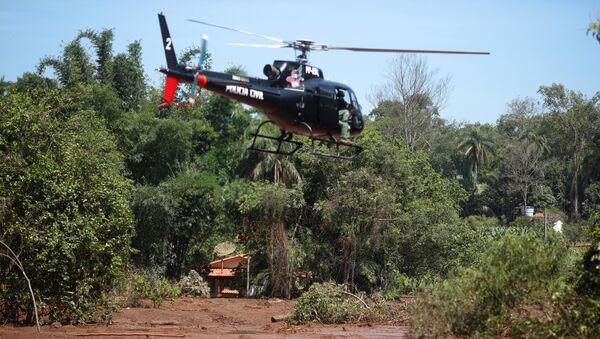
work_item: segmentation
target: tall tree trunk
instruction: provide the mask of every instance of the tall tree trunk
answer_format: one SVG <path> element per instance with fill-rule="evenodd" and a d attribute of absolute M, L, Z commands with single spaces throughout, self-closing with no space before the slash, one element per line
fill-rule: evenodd
<path fill-rule="evenodd" d="M 278 297 L 287 298 L 291 298 L 291 282 L 292 276 L 290 260 L 290 247 L 283 221 L 280 220 L 273 223 L 270 229 L 268 241 L 268 255 L 270 270 L 270 274 L 272 282 L 272 295 Z"/>
<path fill-rule="evenodd" d="M 578 162 L 577 155 L 575 155 L 573 161 L 573 174 L 570 187 L 570 191 L 571 209 L 572 214 L 571 217 L 575 220 L 579 220 L 579 214 L 578 203 L 579 205 L 578 196 L 578 179 L 579 167 Z"/>

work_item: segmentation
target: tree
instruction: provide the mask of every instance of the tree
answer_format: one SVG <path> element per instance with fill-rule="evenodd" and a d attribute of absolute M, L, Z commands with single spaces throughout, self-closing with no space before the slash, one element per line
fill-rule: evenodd
<path fill-rule="evenodd" d="M 462 152 L 459 151 L 456 146 L 461 136 L 461 125 L 456 123 L 448 123 L 436 130 L 432 137 L 431 147 L 429 151 L 431 165 L 434 169 L 448 178 L 454 179 L 463 174 L 462 164 L 463 160 Z"/>
<path fill-rule="evenodd" d="M 510 102 L 508 106 L 508 113 L 501 115 L 497 122 L 497 126 L 498 130 L 508 137 L 519 138 L 528 131 L 530 131 L 533 123 L 533 118 L 541 112 L 538 105 L 533 98 L 527 97 L 523 99 L 515 99 Z"/>
<path fill-rule="evenodd" d="M 99 33 L 92 30 L 79 31 L 76 38 L 67 44 L 64 49 L 61 57 L 47 57 L 42 59 L 38 66 L 38 73 L 43 74 L 48 67 L 53 68 L 61 85 L 67 88 L 73 88 L 77 85 L 98 84 L 111 87 L 124 102 L 126 110 L 139 110 L 147 91 L 142 62 L 141 44 L 138 40 L 129 44 L 127 53 L 120 53 L 113 58 L 112 45 L 114 37 L 112 30 L 105 30 Z M 82 44 L 83 37 L 89 39 L 96 51 L 96 59 L 94 64 Z"/>
<path fill-rule="evenodd" d="M 138 186 L 133 195 L 133 208 L 136 218 L 136 227 L 137 235 L 133 241 L 134 246 L 141 251 L 134 258 L 135 262 L 145 267 L 162 271 L 171 278 L 178 278 L 192 269 L 199 269 L 203 264 L 212 260 L 212 250 L 217 242 L 213 239 L 224 229 L 225 223 L 222 202 L 222 190 L 213 174 L 195 171 L 181 173 L 155 186 Z"/>
<path fill-rule="evenodd" d="M 385 136 L 400 136 L 411 150 L 430 148 L 430 135 L 433 128 L 440 124 L 439 111 L 445 104 L 450 86 L 450 77 L 437 78 L 437 71 L 430 71 L 425 59 L 404 55 L 392 61 L 389 65 L 389 70 L 386 75 L 387 82 L 375 90 L 372 96 L 376 107 L 372 113 L 378 123 L 378 127 Z"/>
<path fill-rule="evenodd" d="M 98 33 L 89 29 L 84 31 L 80 31 L 75 40 L 79 42 L 82 38 L 86 38 L 90 40 L 96 50 L 96 77 L 100 84 L 105 85 L 111 85 L 113 80 L 113 56 L 112 45 L 114 37 L 113 29 L 107 29 Z"/>
<path fill-rule="evenodd" d="M 193 123 L 177 119 L 158 119 L 153 117 L 146 112 L 142 112 L 137 114 L 133 114 L 120 121 L 120 129 L 122 148 L 126 156 L 127 164 L 131 171 L 133 177 L 137 182 L 157 185 L 168 177 L 176 174 L 183 165 L 191 161 L 194 149 L 193 138 Z"/>
<path fill-rule="evenodd" d="M 272 283 L 272 293 L 287 298 L 291 297 L 292 268 L 292 259 L 290 242 L 285 227 L 285 214 L 280 214 L 287 210 L 288 206 L 280 206 L 271 201 L 272 197 L 263 197 L 261 203 L 266 210 L 267 214 L 262 216 L 262 222 L 268 224 L 269 229 L 266 238 L 267 255 Z M 268 186 L 256 186 L 264 190 L 262 194 L 271 194 L 278 197 L 286 192 L 282 187 L 289 189 L 302 182 L 302 178 L 294 163 L 289 157 L 271 153 L 260 152 L 250 155 L 248 161 L 251 165 L 250 179 L 255 180 L 265 179 L 273 184 Z M 288 200 L 280 197 L 281 201 L 277 203 L 286 204 Z M 290 189 L 290 193 L 299 193 Z"/>
<path fill-rule="evenodd" d="M 239 198 L 239 212 L 245 216 L 246 236 L 252 242 L 258 243 L 258 250 L 266 252 L 269 269 L 269 282 L 271 286 L 271 295 L 276 296 L 290 298 L 291 294 L 293 269 L 291 259 L 291 251 L 288 237 L 285 226 L 294 214 L 304 206 L 304 202 L 301 192 L 294 189 L 289 189 L 280 184 L 273 184 L 261 182 L 251 183 L 248 191 Z"/>
<path fill-rule="evenodd" d="M 145 75 L 143 70 L 141 45 L 139 41 L 134 41 L 127 46 L 127 54 L 123 53 L 117 54 L 112 62 L 113 69 L 112 72 L 112 86 L 116 91 L 119 96 L 126 104 L 126 110 L 132 111 L 140 109 L 147 90 L 145 80 Z"/>
<path fill-rule="evenodd" d="M 406 292 L 411 281 L 445 274 L 457 262 L 464 245 L 455 235 L 461 232 L 462 227 L 458 219 L 459 204 L 465 197 L 465 192 L 455 180 L 445 179 L 430 167 L 426 153 L 410 151 L 402 141 L 382 136 L 380 132 L 367 125 L 359 140 L 365 147 L 363 153 L 352 162 L 334 162 L 313 157 L 300 157 L 299 168 L 305 179 L 303 186 L 307 209 L 303 217 L 304 221 L 297 232 L 301 245 L 299 257 L 301 270 L 314 272 L 320 277 L 350 284 L 357 290 L 368 291 L 380 289 L 389 296 L 394 297 Z"/>
<path fill-rule="evenodd" d="M 10 81 L 6 81 L 4 76 L 0 77 L 0 96 L 4 96 L 4 95 L 8 94 L 9 88 L 10 88 L 12 83 Z"/>
<path fill-rule="evenodd" d="M 59 83 L 66 88 L 72 88 L 78 84 L 88 84 L 94 81 L 94 68 L 86 51 L 79 40 L 75 39 L 66 45 L 60 58 L 54 57 L 46 57 L 41 60 L 37 68 L 38 74 L 43 74 L 47 67 L 52 67 L 57 74 Z"/>
<path fill-rule="evenodd" d="M 328 187 L 326 197 L 317 203 L 314 208 L 321 217 L 320 227 L 326 232 L 330 234 L 330 238 L 335 239 L 334 244 L 336 251 L 334 262 L 337 269 L 336 276 L 341 283 L 348 284 L 355 290 L 355 278 L 369 282 L 360 284 L 364 287 L 377 282 L 376 273 L 372 266 L 374 254 L 382 250 L 383 238 L 390 220 L 397 216 L 399 208 L 393 186 L 389 181 L 366 168 L 359 168 L 344 173 L 332 187 Z"/>
<path fill-rule="evenodd" d="M 115 139 L 107 130 L 104 123 L 92 110 L 75 110 L 66 115 L 62 102 L 75 100 L 63 91 L 39 89 L 36 95 L 14 93 L 0 98 L 0 195 L 0 238 L 14 250 L 25 267 L 35 292 L 48 307 L 50 320 L 83 321 L 86 316 L 95 311 L 103 293 L 108 291 L 127 263 L 131 252 L 131 239 L 133 232 L 133 222 L 129 202 L 132 184 L 126 177 L 122 155 L 117 149 Z M 0 297 L 4 319 L 15 321 L 21 319 L 21 309 L 26 311 L 27 321 L 31 320 L 32 309 L 19 272 L 9 269 L 9 265 L 2 260 L 0 267 L 3 277 L 0 281 Z"/>
<path fill-rule="evenodd" d="M 491 154 L 495 152 L 495 146 L 491 139 L 484 133 L 480 125 L 472 125 L 464 129 L 466 130 L 462 140 L 458 146 L 458 149 L 462 151 L 468 163 L 469 174 L 472 179 L 473 187 L 475 188 L 477 184 L 477 178 L 482 165 L 486 163 L 489 159 Z"/>
<path fill-rule="evenodd" d="M 292 187 L 292 185 L 301 183 L 302 179 L 292 160 L 285 156 L 279 154 L 265 153 L 261 153 L 260 159 L 256 164 L 251 174 L 252 180 L 265 179 L 274 183 L 285 185 L 287 187 Z"/>
<path fill-rule="evenodd" d="M 565 160 L 570 163 L 570 171 L 569 196 L 571 217 L 578 219 L 580 214 L 579 209 L 580 201 L 579 197 L 580 175 L 584 158 L 591 152 L 590 141 L 593 137 L 594 129 L 600 118 L 600 92 L 590 99 L 585 98 L 581 93 L 568 90 L 561 84 L 554 84 L 550 86 L 541 86 L 539 90 L 543 97 L 545 106 L 550 112 L 550 119 L 555 121 L 551 124 L 555 133 L 559 136 L 557 146 Z"/>
<path fill-rule="evenodd" d="M 527 206 L 528 202 L 528 196 L 531 194 L 534 187 L 542 185 L 541 181 L 544 173 L 544 149 L 533 141 L 525 139 L 511 145 L 506 164 L 506 175 L 512 184 L 509 190 L 519 193 L 522 206 Z"/>
<path fill-rule="evenodd" d="M 299 184 L 302 182 L 302 178 L 294 163 L 293 158 L 284 155 L 265 152 L 257 152 L 250 155 L 248 161 L 250 164 L 251 170 L 249 177 L 253 180 L 258 180 L 263 179 L 278 184 L 282 184 L 289 188 L 295 184 Z M 259 140 L 256 142 L 263 142 L 272 146 L 276 144 L 276 142 L 271 142 L 268 140 Z M 287 151 L 286 144 L 282 144 L 283 151 Z M 265 144 L 258 147 L 269 148 Z"/>

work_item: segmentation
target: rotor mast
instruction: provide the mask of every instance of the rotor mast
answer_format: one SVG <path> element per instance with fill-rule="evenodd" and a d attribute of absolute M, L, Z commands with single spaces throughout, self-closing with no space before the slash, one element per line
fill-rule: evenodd
<path fill-rule="evenodd" d="M 306 64 L 308 61 L 308 52 L 313 49 L 314 42 L 313 40 L 305 39 L 299 39 L 292 42 L 291 47 L 295 50 L 300 51 L 300 55 L 296 56 L 296 61 L 301 64 Z"/>

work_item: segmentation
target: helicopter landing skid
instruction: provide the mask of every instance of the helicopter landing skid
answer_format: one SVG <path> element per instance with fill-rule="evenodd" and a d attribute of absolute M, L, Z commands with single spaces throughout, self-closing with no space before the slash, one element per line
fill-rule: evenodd
<path fill-rule="evenodd" d="M 255 133 L 252 134 L 253 138 L 252 145 L 248 149 L 254 151 L 286 155 L 292 155 L 299 149 L 303 146 L 303 143 L 292 139 L 292 134 L 282 129 L 281 131 L 281 135 L 277 137 L 269 135 L 261 134 L 260 135 L 260 131 L 263 126 L 268 123 L 275 124 L 272 120 L 266 120 L 259 125 Z M 276 142 L 278 146 L 271 148 L 264 147 L 256 144 L 258 139 L 265 140 L 272 140 Z M 289 145 L 291 147 L 283 146 L 285 145 Z"/>
<path fill-rule="evenodd" d="M 307 123 L 302 122 L 301 124 L 305 126 L 309 130 L 310 134 L 311 144 L 311 153 L 318 156 L 334 158 L 348 160 L 353 160 L 357 156 L 363 151 L 363 147 L 360 146 L 348 141 L 339 140 L 331 135 L 328 139 L 314 137 L 311 127 Z M 319 141 L 325 144 L 330 148 L 334 147 L 335 151 L 330 153 L 326 152 L 319 151 L 316 146 L 315 141 Z"/>

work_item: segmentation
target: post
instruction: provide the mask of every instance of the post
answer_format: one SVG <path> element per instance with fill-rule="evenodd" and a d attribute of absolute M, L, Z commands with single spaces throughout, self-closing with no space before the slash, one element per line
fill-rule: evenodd
<path fill-rule="evenodd" d="M 248 255 L 247 262 L 247 276 L 246 293 L 247 298 L 248 296 L 250 291 L 249 290 L 250 269 L 250 255 Z"/>
<path fill-rule="evenodd" d="M 546 242 L 547 238 L 547 221 L 546 223 L 547 219 L 546 212 L 546 207 L 544 207 L 544 239 Z"/>

